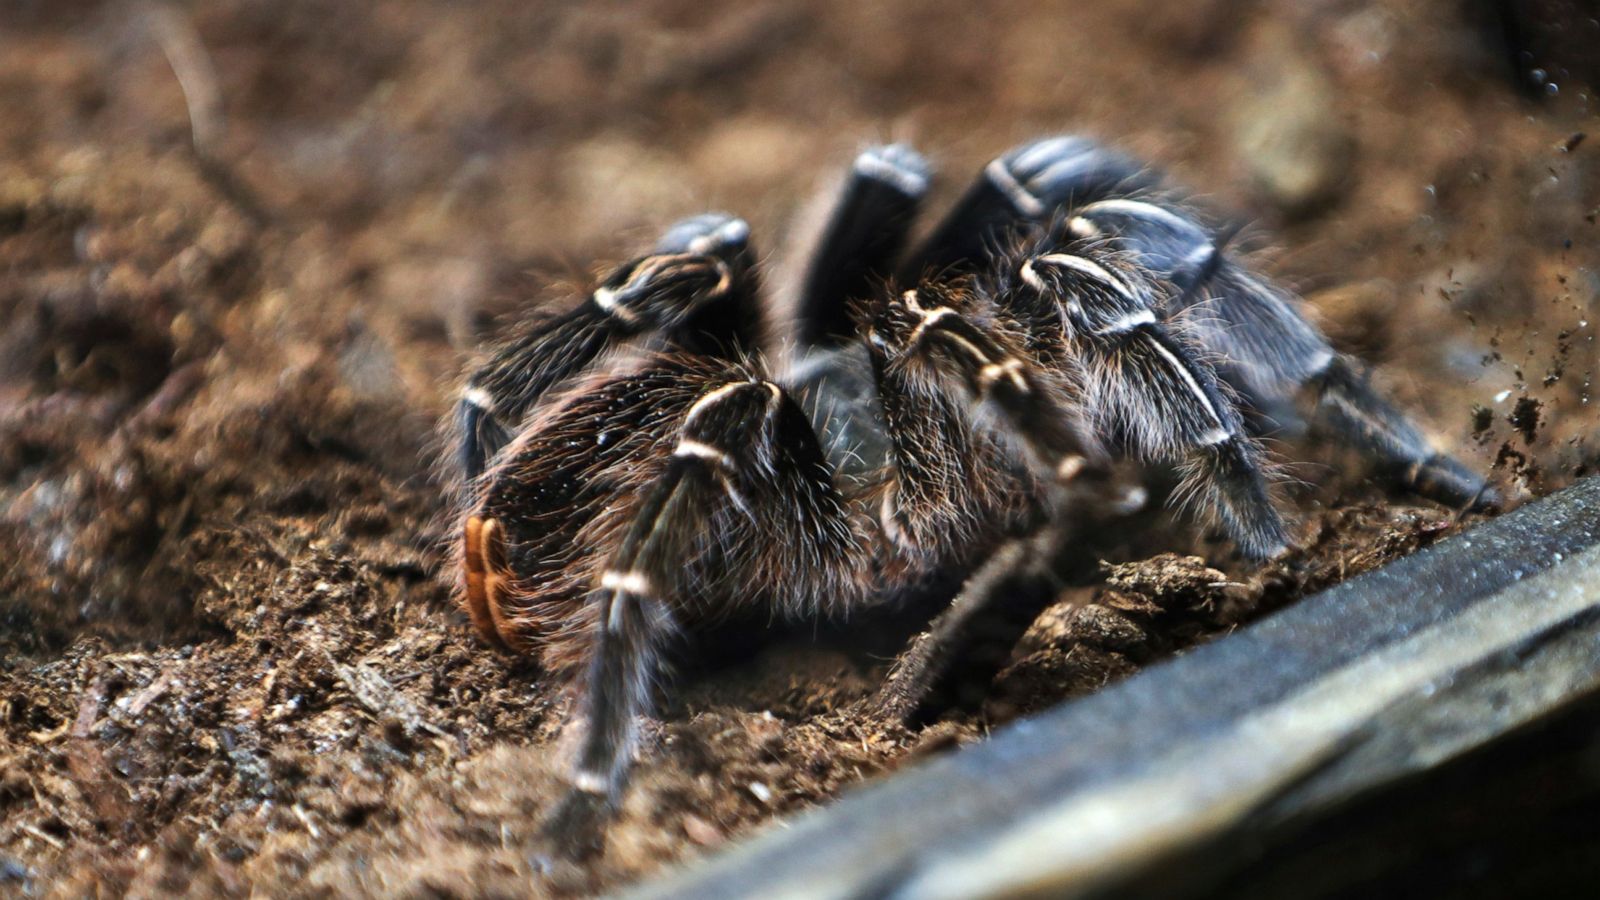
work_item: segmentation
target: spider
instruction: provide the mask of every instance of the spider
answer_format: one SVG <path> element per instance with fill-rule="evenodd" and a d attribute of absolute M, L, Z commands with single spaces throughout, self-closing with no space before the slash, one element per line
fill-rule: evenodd
<path fill-rule="evenodd" d="M 857 157 L 796 286 L 766 306 L 748 225 L 732 215 L 704 214 L 671 225 L 650 252 L 616 267 L 577 303 L 531 316 L 467 380 L 455 416 L 463 484 L 456 556 L 460 602 L 485 642 L 528 655 L 579 686 L 581 729 L 568 795 L 549 826 L 557 831 L 589 827 L 610 812 L 623 791 L 663 653 L 676 637 L 735 609 L 768 608 L 793 617 L 827 615 L 900 596 L 935 578 L 1025 566 L 1028 552 L 1060 553 L 1075 522 L 1141 502 L 1112 461 L 1175 466 L 1185 477 L 1177 495 L 1216 522 L 1245 558 L 1264 561 L 1285 551 L 1291 536 L 1275 503 L 1258 435 L 1300 414 L 1366 454 L 1390 482 L 1445 504 L 1483 507 L 1496 501 L 1483 479 L 1434 447 L 1298 312 L 1296 298 L 1229 255 L 1223 241 L 1159 175 L 1131 158 L 1082 137 L 1053 137 L 1022 145 L 993 160 L 927 237 L 913 244 L 909 236 L 931 181 L 928 164 L 904 144 L 869 148 Z"/>

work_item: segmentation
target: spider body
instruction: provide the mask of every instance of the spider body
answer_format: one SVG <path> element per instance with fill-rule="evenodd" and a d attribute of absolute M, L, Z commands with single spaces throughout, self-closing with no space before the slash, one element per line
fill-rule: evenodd
<path fill-rule="evenodd" d="M 1297 395 L 1309 394 L 1310 417 L 1371 454 L 1395 481 L 1450 504 L 1485 502 L 1483 479 L 1434 450 L 1407 419 L 1376 396 L 1296 309 L 1294 298 L 1237 262 L 1186 206 L 1159 192 L 1159 178 L 1132 160 L 1080 138 L 1047 138 L 996 158 L 924 242 L 906 249 L 929 179 L 925 163 L 903 146 L 872 148 L 858 157 L 786 310 L 764 312 L 748 227 L 734 217 L 708 213 L 673 225 L 649 254 L 621 265 L 575 305 L 533 317 L 470 378 L 457 411 L 464 492 L 458 541 L 462 604 L 486 640 L 539 658 L 581 686 L 583 738 L 558 829 L 608 806 L 622 789 L 660 655 L 677 634 L 738 608 L 770 608 L 795 617 L 834 614 L 899 595 L 921 583 L 1019 559 L 1005 546 L 1065 532 L 1091 508 L 1136 502 L 1109 472 L 1117 456 L 1180 468 L 1191 504 L 1213 517 L 1245 556 L 1262 559 L 1284 551 L 1290 535 L 1273 502 L 1254 430 L 1283 417 Z M 786 351 L 776 366 L 760 355 L 773 330 Z"/>

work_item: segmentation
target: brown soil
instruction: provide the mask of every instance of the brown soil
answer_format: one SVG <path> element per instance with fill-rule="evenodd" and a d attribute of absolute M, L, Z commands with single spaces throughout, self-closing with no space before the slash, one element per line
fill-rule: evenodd
<path fill-rule="evenodd" d="M 1375 365 L 1380 384 L 1516 499 L 1552 490 L 1593 466 L 1599 154 L 1582 84 L 1540 103 L 1515 92 L 1497 50 L 1457 2 L 992 4 L 895 2 L 555 4 L 413 0 L 364 10 L 340 0 L 164 5 L 20 2 L 0 35 L 0 671 L 0 894 L 412 895 L 599 891 L 646 876 L 1016 716 L 1088 690 L 1471 523 L 1472 517 L 1375 490 L 1341 457 L 1291 435 L 1277 442 L 1303 538 L 1292 558 L 1256 571 L 1217 540 L 1167 516 L 1148 516 L 1100 587 L 1073 591 L 1036 623 L 976 708 L 914 730 L 874 718 L 869 700 L 919 623 L 902 614 L 776 637 L 757 655 L 684 673 L 654 723 L 638 776 L 603 856 L 582 865 L 551 860 L 537 830 L 558 789 L 567 698 L 532 665 L 486 650 L 449 603 L 433 436 L 463 362 L 501 314 L 582 278 L 674 218 L 710 207 L 745 213 L 765 248 L 780 248 L 797 209 L 864 141 L 909 137 L 940 163 L 946 197 L 988 157 L 1019 139 L 1070 129 L 1092 132 L 1153 159 L 1271 237 L 1262 265 L 1303 288 L 1331 335 Z M 205 112 L 208 81 L 227 119 Z"/>

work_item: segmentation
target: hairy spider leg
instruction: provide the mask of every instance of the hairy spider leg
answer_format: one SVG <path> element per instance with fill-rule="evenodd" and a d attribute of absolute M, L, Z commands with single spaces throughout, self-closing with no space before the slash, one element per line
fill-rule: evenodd
<path fill-rule="evenodd" d="M 868 148 L 856 157 L 805 270 L 792 316 L 792 336 L 804 350 L 840 345 L 852 337 L 851 303 L 875 293 L 893 272 L 929 187 L 930 172 L 926 161 L 907 145 L 898 144 Z"/>
<path fill-rule="evenodd" d="M 891 430 L 902 492 L 884 502 L 886 530 L 929 550 L 926 536 L 937 532 L 918 512 L 940 504 L 972 503 L 975 498 L 955 496 L 951 487 L 1004 479 L 1004 460 L 991 461 L 966 473 L 951 464 L 971 452 L 952 442 L 964 433 L 945 422 L 918 434 L 916 421 L 942 406 L 930 397 L 954 397 L 957 410 L 964 401 L 968 418 L 997 434 L 1034 475 L 1027 491 L 1034 515 L 1011 529 L 987 554 L 974 554 L 962 564 L 975 567 L 926 637 L 920 640 L 880 695 L 878 706 L 882 713 L 906 721 L 922 710 L 952 670 L 999 670 L 994 647 L 1009 647 L 1067 579 L 1082 580 L 1098 575 L 1098 559 L 1072 550 L 1079 536 L 1143 505 L 1143 489 L 1125 487 L 1109 478 L 1104 450 L 1091 439 L 1071 401 L 1072 391 L 1059 371 L 1046 369 L 1015 339 L 1021 328 L 983 293 L 925 285 L 917 290 L 885 294 L 862 308 L 861 317 L 874 357 L 887 414 L 902 424 Z M 969 632 L 982 617 L 982 634 L 1010 638 L 989 646 Z"/>
<path fill-rule="evenodd" d="M 668 230 L 654 252 L 616 267 L 578 304 L 534 317 L 494 353 L 469 379 L 457 404 L 457 428 L 461 437 L 459 464 L 468 481 L 474 481 L 520 426 L 523 418 L 553 388 L 584 372 L 607 350 L 643 336 L 685 336 L 698 352 L 723 354 L 733 353 L 752 313 L 730 313 L 753 307 L 747 225 L 740 219 L 710 213 L 680 222 Z"/>
<path fill-rule="evenodd" d="M 908 352 L 928 351 L 948 363 L 965 383 L 977 403 L 990 405 L 1025 449 L 1029 460 L 1043 475 L 1065 481 L 1081 473 L 1090 460 L 1103 465 L 1104 451 L 1089 439 L 1068 402 L 1054 392 L 1037 365 L 1018 349 L 1007 347 L 997 333 L 982 328 L 957 309 L 939 302 L 951 295 L 925 290 L 904 291 L 896 302 L 920 318 L 908 338 Z"/>
<path fill-rule="evenodd" d="M 837 612 L 860 601 L 869 587 L 870 544 L 854 524 L 844 497 L 837 490 L 808 420 L 782 387 L 751 375 L 707 388 L 682 413 L 668 460 L 653 483 L 643 488 L 641 498 L 596 577 L 587 602 L 593 609 L 593 636 L 582 690 L 584 730 L 572 783 L 573 795 L 549 825 L 556 833 L 572 827 L 573 817 L 593 818 L 595 807 L 613 803 L 626 781 L 640 717 L 648 711 L 660 655 L 685 620 L 695 621 L 729 604 L 749 604 L 758 596 L 795 615 Z"/>
<path fill-rule="evenodd" d="M 1073 211 L 1067 227 L 1075 237 L 1088 240 L 1109 240 L 1114 247 L 1129 252 L 1137 263 L 1176 286 L 1166 318 L 1184 317 L 1185 325 L 1218 357 L 1217 370 L 1252 406 L 1270 411 L 1290 399 L 1299 386 L 1326 367 L 1334 354 L 1323 337 L 1294 307 L 1292 299 L 1233 264 L 1203 226 L 1178 204 L 1147 198 L 1114 198 L 1089 204 Z"/>
<path fill-rule="evenodd" d="M 1120 198 L 1095 202 L 1075 211 L 1069 227 L 1076 236 L 1088 238 L 1110 237 L 1143 265 L 1180 287 L 1182 306 L 1168 315 L 1186 314 L 1186 325 L 1202 344 L 1218 356 L 1217 372 L 1255 408 L 1273 414 L 1288 407 L 1300 395 L 1308 398 L 1314 424 L 1374 459 L 1381 478 L 1446 505 L 1488 507 L 1499 499 L 1481 476 L 1434 446 L 1408 417 L 1374 391 L 1349 357 L 1336 352 L 1321 333 L 1301 314 L 1292 295 L 1231 261 L 1179 204 Z"/>
<path fill-rule="evenodd" d="M 1021 144 L 990 162 L 924 242 L 909 257 L 900 271 L 903 282 L 914 283 L 931 274 L 979 269 L 1019 224 L 1046 222 L 1059 210 L 1085 204 L 1111 195 L 1148 189 L 1159 180 L 1158 174 L 1125 155 L 1078 136 L 1058 136 Z"/>
<path fill-rule="evenodd" d="M 1356 447 L 1377 460 L 1379 475 L 1400 486 L 1435 501 L 1460 508 L 1489 509 L 1500 505 L 1500 496 L 1483 477 L 1453 457 L 1436 449 L 1411 420 L 1375 392 L 1367 379 L 1356 372 L 1348 356 L 1336 355 L 1324 370 L 1307 382 L 1307 389 L 1315 399 L 1315 423 L 1348 444 Z"/>
<path fill-rule="evenodd" d="M 1143 270 L 1120 260 L 1103 245 L 1079 243 L 1072 252 L 1056 251 L 1023 256 L 1017 270 L 1022 291 L 1058 303 L 1065 338 L 1077 347 L 1087 371 L 1087 405 L 1105 429 L 1144 460 L 1179 463 L 1188 476 L 1183 493 L 1214 514 L 1245 556 L 1260 559 L 1274 557 L 1287 547 L 1288 533 L 1268 491 L 1259 449 L 1245 431 L 1239 410 L 1219 386 L 1216 374 L 1201 352 L 1180 332 L 1169 329 L 1161 320 L 1154 282 Z"/>
<path fill-rule="evenodd" d="M 988 551 L 981 539 L 999 521 L 1005 531 L 1029 531 L 1054 513 L 1048 500 L 1052 485 L 1068 485 L 1074 501 L 1084 494 L 1110 492 L 1104 451 L 1089 435 L 1069 397 L 1072 390 L 1062 373 L 1046 370 L 1014 340 L 1015 327 L 998 320 L 999 309 L 968 290 L 927 284 L 910 291 L 887 291 L 858 308 L 890 450 L 890 466 L 878 499 L 880 523 L 891 543 L 918 566 L 971 565 Z"/>
<path fill-rule="evenodd" d="M 742 219 L 725 213 L 711 212 L 687 218 L 671 226 L 658 241 L 653 252 L 659 254 L 684 253 L 717 257 L 728 265 L 734 276 L 730 290 L 704 298 L 689 309 L 681 321 L 663 330 L 673 345 L 690 352 L 726 359 L 734 359 L 764 347 L 768 326 L 760 296 L 761 286 L 755 252 L 750 240 L 750 226 Z"/>

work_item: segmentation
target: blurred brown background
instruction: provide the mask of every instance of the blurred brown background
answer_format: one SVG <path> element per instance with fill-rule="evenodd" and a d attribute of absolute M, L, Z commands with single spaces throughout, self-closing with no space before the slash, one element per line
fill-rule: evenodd
<path fill-rule="evenodd" d="M 798 211 L 869 141 L 909 140 L 934 161 L 947 199 L 988 159 L 1023 138 L 1080 130 L 1144 156 L 1253 229 L 1262 265 L 1307 292 L 1317 319 L 1450 448 L 1496 474 L 1514 497 L 1546 491 L 1593 467 L 1598 135 L 1593 133 L 1594 21 L 1581 5 L 1328 0 L 1040 2 L 345 2 L 93 3 L 10 0 L 0 7 L 0 885 L 71 895 L 99 883 L 140 893 L 286 891 L 295 880 L 339 893 L 602 888 L 642 875 L 895 764 L 915 747 L 978 733 L 987 722 L 967 719 L 930 738 L 861 721 L 848 707 L 875 686 L 883 660 L 784 655 L 723 695 L 702 687 L 657 735 L 664 771 L 647 779 L 606 857 L 589 870 L 546 870 L 532 831 L 553 780 L 548 760 L 566 702 L 533 673 L 481 651 L 448 608 L 446 577 L 434 573 L 443 507 L 427 468 L 460 365 L 503 314 L 582 280 L 674 218 L 712 207 L 745 215 L 776 262 Z M 1454 528 L 1450 513 L 1396 503 L 1302 446 L 1294 498 L 1314 546 L 1263 609 Z M 1083 686 L 1129 671 L 1147 657 L 1120 656 L 1069 676 Z M 1179 535 L 1171 545 L 1229 567 L 1210 544 Z M 1021 701 L 1025 708 L 1072 692 L 1057 686 Z"/>

